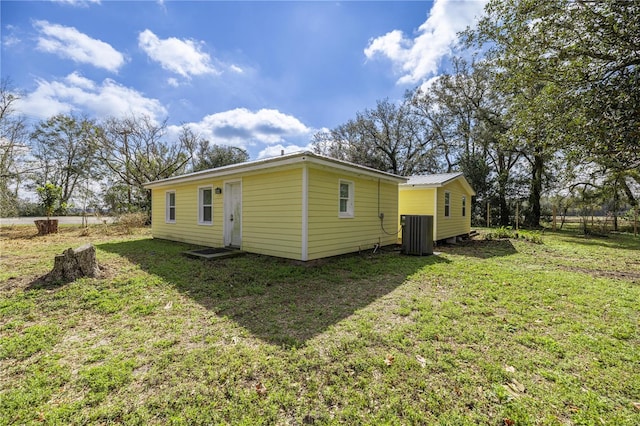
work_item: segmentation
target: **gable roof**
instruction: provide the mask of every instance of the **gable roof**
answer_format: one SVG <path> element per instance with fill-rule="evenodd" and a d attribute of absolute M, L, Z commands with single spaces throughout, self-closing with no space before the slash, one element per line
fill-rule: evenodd
<path fill-rule="evenodd" d="M 146 183 L 144 187 L 149 189 L 198 180 L 203 179 L 218 178 L 233 174 L 255 171 L 304 162 L 333 168 L 368 177 L 386 180 L 396 183 L 403 183 L 407 181 L 407 178 L 345 161 L 324 156 L 307 151 L 303 151 L 289 154 L 225 166 L 191 173 Z"/>
<path fill-rule="evenodd" d="M 409 176 L 407 182 L 399 185 L 405 188 L 409 187 L 428 188 L 434 188 L 441 187 L 458 179 L 462 185 L 471 195 L 475 195 L 475 192 L 464 176 L 462 172 L 457 172 L 455 173 L 445 173 L 426 175 L 419 175 Z"/>

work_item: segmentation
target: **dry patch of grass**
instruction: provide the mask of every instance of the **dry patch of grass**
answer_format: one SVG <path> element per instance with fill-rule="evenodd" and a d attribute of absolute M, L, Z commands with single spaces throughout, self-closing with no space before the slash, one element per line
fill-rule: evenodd
<path fill-rule="evenodd" d="M 151 239 L 147 232 L 100 227 L 86 231 L 64 227 L 59 235 L 41 238 L 27 230 L 0 228 L 2 243 L 0 283 L 0 424 L 48 423 L 199 424 L 640 424 L 640 379 L 639 284 L 632 275 L 640 242 L 624 235 L 603 239 L 584 239 L 565 233 L 543 235 L 543 245 L 517 240 L 471 241 L 463 245 L 440 247 L 440 256 L 408 257 L 391 252 L 345 256 L 308 265 L 256 255 L 210 262 L 186 258 L 180 254 L 193 246 Z M 49 271 L 54 253 L 88 242 L 97 246 L 99 263 L 108 267 L 111 275 L 48 288 L 31 288 L 28 283 Z"/>

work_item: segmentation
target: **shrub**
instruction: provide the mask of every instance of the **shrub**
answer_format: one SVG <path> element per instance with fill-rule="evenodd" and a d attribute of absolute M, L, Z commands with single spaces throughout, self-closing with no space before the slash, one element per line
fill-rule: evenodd
<path fill-rule="evenodd" d="M 484 235 L 484 240 L 490 241 L 496 239 L 517 239 L 519 238 L 537 244 L 542 244 L 543 242 L 540 232 L 536 231 L 522 231 L 524 230 L 514 231 L 513 229 L 506 227 L 502 227 L 494 230 Z"/>
<path fill-rule="evenodd" d="M 147 213 L 143 212 L 137 212 L 133 213 L 127 213 L 123 214 L 116 218 L 115 223 L 116 223 L 124 228 L 128 231 L 135 228 L 140 228 L 146 226 L 148 219 Z"/>

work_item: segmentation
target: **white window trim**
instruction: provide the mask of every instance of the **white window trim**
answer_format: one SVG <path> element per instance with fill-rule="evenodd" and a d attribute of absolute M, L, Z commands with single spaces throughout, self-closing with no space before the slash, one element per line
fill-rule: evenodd
<path fill-rule="evenodd" d="M 462 198 L 462 205 L 461 209 L 462 213 L 462 217 L 466 217 L 467 205 L 467 201 L 466 203 L 467 198 L 466 195 L 463 195 Z"/>
<path fill-rule="evenodd" d="M 212 185 L 208 185 L 204 186 L 198 186 L 198 225 L 204 225 L 209 226 L 213 225 L 214 212 L 213 211 L 213 201 L 214 191 Z M 203 221 L 203 191 L 208 189 L 211 191 L 211 221 Z"/>
<path fill-rule="evenodd" d="M 176 223 L 177 212 L 176 203 L 177 205 L 177 200 L 176 191 L 174 190 L 167 190 L 169 191 L 165 191 L 165 223 Z M 174 203 L 173 207 L 174 211 L 174 219 L 170 219 L 170 206 L 169 202 L 170 198 L 170 194 L 174 194 Z"/>
<path fill-rule="evenodd" d="M 354 190 L 355 185 L 353 181 L 345 180 L 340 178 L 338 188 L 338 213 L 339 218 L 353 218 L 355 215 L 354 211 L 355 197 L 355 188 Z M 340 212 L 340 199 L 341 201 L 340 193 L 340 189 L 342 184 L 347 184 L 349 188 L 349 197 L 347 200 L 347 212 Z"/>
<path fill-rule="evenodd" d="M 444 209 L 444 217 L 447 218 L 451 217 L 451 192 L 449 191 L 445 191 L 444 194 L 444 201 L 443 205 Z M 447 194 L 448 196 L 448 205 L 447 202 Z M 447 212 L 447 205 L 448 207 L 448 215 Z"/>

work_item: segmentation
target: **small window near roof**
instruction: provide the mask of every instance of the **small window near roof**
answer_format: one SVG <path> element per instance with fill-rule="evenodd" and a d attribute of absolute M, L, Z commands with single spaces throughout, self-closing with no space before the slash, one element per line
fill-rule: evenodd
<path fill-rule="evenodd" d="M 198 203 L 198 209 L 199 213 L 198 222 L 199 224 L 210 225 L 212 224 L 213 212 L 213 204 L 212 200 L 213 190 L 211 186 L 207 187 L 203 187 L 199 188 Z"/>
<path fill-rule="evenodd" d="M 339 183 L 339 217 L 345 217 L 349 218 L 354 216 L 354 183 L 350 181 L 340 180 Z"/>
<path fill-rule="evenodd" d="M 462 196 L 462 216 L 465 217 L 466 215 L 466 196 Z"/>
<path fill-rule="evenodd" d="M 166 196 L 165 219 L 167 223 L 174 223 L 176 220 L 176 196 L 175 191 L 166 191 Z"/>
<path fill-rule="evenodd" d="M 450 192 L 446 191 L 444 194 L 444 216 L 446 217 L 450 217 Z"/>

